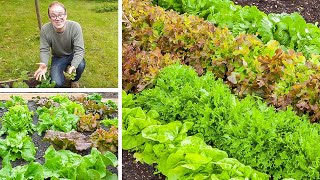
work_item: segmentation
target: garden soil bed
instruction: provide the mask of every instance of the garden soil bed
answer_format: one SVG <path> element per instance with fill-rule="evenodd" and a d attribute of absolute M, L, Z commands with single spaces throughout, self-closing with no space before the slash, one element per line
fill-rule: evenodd
<path fill-rule="evenodd" d="M 12 95 L 18 95 L 22 96 L 25 100 L 28 100 L 28 107 L 30 111 L 34 111 L 35 112 L 38 106 L 35 101 L 32 100 L 32 97 L 38 97 L 36 96 L 44 97 L 48 97 L 52 96 L 58 93 L 0 93 L 0 101 L 4 102 L 6 100 L 11 99 L 7 97 L 9 97 Z M 44 156 L 45 152 L 50 145 L 50 143 L 48 142 L 42 141 L 43 138 L 45 134 L 44 132 L 40 137 L 35 131 L 31 136 L 32 139 L 35 145 L 35 147 L 38 147 L 35 158 L 37 159 L 35 161 L 41 163 L 39 164 L 44 164 L 45 160 L 43 156 Z M 110 99 L 116 102 L 117 102 L 117 97 L 118 97 L 117 93 L 101 93 L 104 99 Z M 11 161 L 11 163 L 12 167 L 16 167 L 16 166 L 28 164 L 28 162 L 24 160 L 20 159 L 19 159 L 15 161 Z M 78 97 L 82 97 L 80 96 L 86 95 L 86 93 L 67 93 L 69 96 Z M 38 117 L 37 113 L 34 113 L 33 120 L 33 124 L 37 124 L 38 122 Z M 111 167 L 107 168 L 113 173 L 117 174 L 118 171 L 117 168 Z M 86 150 L 88 151 L 78 152 L 78 154 L 84 155 L 90 154 L 90 150 Z M 0 117 L 2 117 L 7 110 L 5 109 L 0 109 Z M 118 117 L 118 112 L 116 112 L 112 114 L 109 117 L 114 118 Z M 0 156 L 0 170 L 2 167 L 2 159 Z M 90 132 L 92 133 L 83 133 L 87 136 L 94 132 Z M 117 151 L 116 154 L 117 158 L 118 156 Z M 6 136 L 2 136 L 3 139 Z M 1 122 L 0 124 L 0 129 L 1 127 Z M 62 94 L 66 94 L 66 93 L 62 93 Z M 105 128 L 103 127 L 103 129 L 107 129 Z"/>
<path fill-rule="evenodd" d="M 8 100 L 12 99 L 9 97 L 12 95 L 17 95 L 21 96 L 26 100 L 32 100 L 33 97 L 41 96 L 42 97 L 48 97 L 58 94 L 56 93 L 0 93 L 0 100 Z M 102 101 L 105 102 L 109 100 L 111 100 L 118 104 L 118 93 L 116 92 L 102 92 L 98 94 L 101 94 L 102 96 Z M 78 97 L 82 97 L 88 95 L 96 93 L 97 92 L 86 92 L 82 93 L 58 93 L 61 94 L 68 94 L 68 96 Z"/>
<path fill-rule="evenodd" d="M 125 180 L 165 180 L 165 176 L 164 176 L 161 174 L 154 174 L 155 170 L 155 168 L 147 164 L 143 164 L 139 162 L 136 162 L 134 156 L 133 158 L 133 153 L 123 150 L 122 155 L 122 179 Z"/>
<path fill-rule="evenodd" d="M 258 9 L 268 14 L 269 13 L 286 13 L 299 12 L 304 18 L 307 22 L 311 23 L 320 22 L 320 15 L 319 11 L 320 5 L 320 0 L 234 0 L 235 3 L 242 6 L 248 5 L 250 6 L 254 5 L 258 7 Z"/>
<path fill-rule="evenodd" d="M 266 13 L 287 13 L 298 12 L 304 17 L 307 22 L 311 23 L 320 22 L 320 11 L 319 13 L 320 5 L 320 0 L 300 0 L 302 1 L 296 0 L 235 0 L 234 2 L 239 5 L 243 6 L 247 5 L 251 6 L 254 5 L 258 7 L 262 11 Z M 152 174 L 156 171 L 153 167 L 146 164 L 142 164 L 137 161 L 136 163 L 132 153 L 123 150 L 122 157 L 122 175 L 124 180 L 132 180 L 136 179 L 143 180 L 152 180 L 165 179 L 163 175 L 156 174 L 158 175 Z"/>
<path fill-rule="evenodd" d="M 36 88 L 40 83 L 41 82 L 37 80 L 33 77 L 29 77 L 29 80 L 25 80 L 22 82 L 26 83 L 26 86 L 27 84 L 29 88 Z M 13 83 L 19 81 L 19 79 L 16 79 L 12 80 L 0 81 L 0 88 L 13 88 Z M 64 88 L 69 88 L 71 87 L 71 83 L 70 80 L 66 79 L 65 78 L 65 82 L 63 86 L 61 87 Z M 81 87 L 81 82 L 80 85 Z"/>
<path fill-rule="evenodd" d="M 20 79 L 16 79 L 12 80 L 0 81 L 0 88 L 12 88 L 14 82 L 18 81 Z M 24 82 L 31 88 L 35 88 L 39 83 L 40 82 L 34 79 L 36 78 L 30 77 L 29 76 L 29 80 L 25 80 L 22 82 Z"/>

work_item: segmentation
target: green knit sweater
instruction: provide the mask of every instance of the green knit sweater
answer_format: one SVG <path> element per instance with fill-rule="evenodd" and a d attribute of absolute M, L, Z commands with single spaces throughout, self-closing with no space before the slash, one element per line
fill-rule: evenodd
<path fill-rule="evenodd" d="M 82 31 L 80 24 L 74 21 L 67 20 L 66 25 L 66 30 L 62 33 L 57 33 L 51 23 L 47 23 L 42 26 L 40 36 L 40 56 L 41 62 L 46 64 L 48 67 L 48 63 L 50 56 L 50 47 L 53 56 L 61 57 L 64 56 L 74 54 L 73 60 L 71 61 L 71 65 L 77 68 L 81 62 L 84 56 L 84 43 Z"/>

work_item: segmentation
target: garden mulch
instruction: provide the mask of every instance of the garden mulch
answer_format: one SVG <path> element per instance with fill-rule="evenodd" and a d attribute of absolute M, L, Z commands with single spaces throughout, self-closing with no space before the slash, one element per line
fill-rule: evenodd
<path fill-rule="evenodd" d="M 320 22 L 320 0 L 234 0 L 235 4 L 243 6 L 247 5 L 251 6 L 254 5 L 258 7 L 258 9 L 266 13 L 286 13 L 299 12 L 304 18 L 307 22 L 312 23 Z M 122 156 L 122 175 L 124 180 L 132 180 L 136 179 L 143 180 L 161 180 L 166 178 L 162 175 L 157 174 L 157 175 L 154 174 L 155 170 L 154 167 L 144 164 L 135 161 L 133 154 L 127 151 L 123 151 Z"/>

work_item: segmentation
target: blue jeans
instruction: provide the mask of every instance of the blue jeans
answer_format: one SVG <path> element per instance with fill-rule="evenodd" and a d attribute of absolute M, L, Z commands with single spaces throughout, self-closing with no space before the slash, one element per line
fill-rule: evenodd
<path fill-rule="evenodd" d="M 52 58 L 51 69 L 51 73 L 50 71 L 51 76 L 51 80 L 56 82 L 56 83 L 55 87 L 59 87 L 58 88 L 63 86 L 65 81 L 65 77 L 63 73 L 64 70 L 65 72 L 69 64 L 70 65 L 73 58 L 73 53 L 72 55 L 60 57 L 53 56 Z M 78 81 L 80 78 L 85 68 L 86 64 L 84 59 L 83 59 L 76 70 L 76 76 L 74 80 L 72 81 Z"/>

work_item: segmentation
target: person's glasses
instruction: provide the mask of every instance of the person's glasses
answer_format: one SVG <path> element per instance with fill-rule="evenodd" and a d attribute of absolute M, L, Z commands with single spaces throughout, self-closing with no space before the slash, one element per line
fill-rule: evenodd
<path fill-rule="evenodd" d="M 56 15 L 52 15 L 48 16 L 51 18 L 49 19 L 55 20 L 59 18 L 59 19 L 63 19 L 64 18 L 66 14 L 61 14 L 57 16 Z"/>

